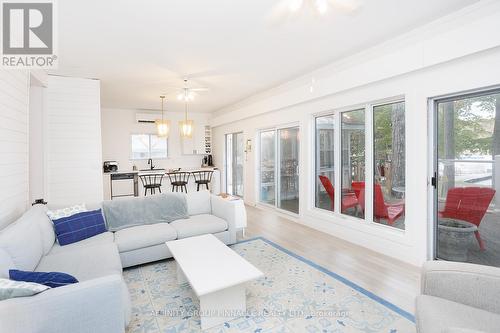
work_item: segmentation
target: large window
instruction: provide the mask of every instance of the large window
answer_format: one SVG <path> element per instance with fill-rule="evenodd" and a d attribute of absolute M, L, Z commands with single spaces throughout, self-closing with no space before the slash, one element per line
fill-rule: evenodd
<path fill-rule="evenodd" d="M 375 222 L 384 224 L 398 228 L 404 229 L 405 201 L 405 102 L 394 103 L 376 106 L 373 109 L 373 124 L 374 140 L 373 144 L 374 166 L 373 206 L 374 210 L 373 217 Z"/>
<path fill-rule="evenodd" d="M 333 211 L 369 222 L 373 222 L 401 229 L 405 228 L 404 220 L 405 212 L 405 102 L 395 102 L 381 105 L 366 105 L 365 108 L 336 112 L 329 115 L 322 115 L 315 118 L 315 207 Z M 340 170 L 340 176 L 335 175 L 336 170 Z M 340 144 L 335 145 L 336 140 L 340 140 Z M 335 151 L 335 147 L 339 147 L 339 151 Z M 338 127 L 340 133 L 335 132 Z M 336 122 L 341 123 L 335 127 Z"/>
<path fill-rule="evenodd" d="M 268 130 L 260 132 L 260 201 L 290 212 L 299 213 L 299 127 L 291 127 L 272 130 Z"/>
<path fill-rule="evenodd" d="M 341 113 L 341 164 L 342 168 L 341 177 L 341 213 L 360 218 L 365 218 L 365 109 L 359 110 L 347 111 Z"/>
<path fill-rule="evenodd" d="M 151 134 L 131 134 L 131 159 L 147 159 L 151 158 L 154 159 L 167 158 L 168 149 L 167 138 L 161 138 L 155 135 Z"/>
<path fill-rule="evenodd" d="M 316 138 L 316 146 L 315 155 L 316 161 L 315 194 L 316 192 L 315 201 L 316 207 L 333 211 L 334 209 L 334 186 L 335 182 L 334 177 L 335 173 L 334 166 L 334 161 L 335 157 L 334 150 L 334 115 L 328 115 L 324 116 L 318 117 L 315 120 Z"/>

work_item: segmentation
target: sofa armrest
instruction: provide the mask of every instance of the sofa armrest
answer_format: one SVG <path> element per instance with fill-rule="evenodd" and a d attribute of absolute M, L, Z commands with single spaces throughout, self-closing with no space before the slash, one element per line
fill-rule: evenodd
<path fill-rule="evenodd" d="M 123 279 L 118 275 L 107 276 L 48 290 L 34 296 L 8 299 L 0 302 L 0 315 L 1 321 L 0 332 L 18 333 L 84 333 L 96 332 L 109 333 L 119 333 L 125 331 L 125 313 L 123 297 Z"/>
<path fill-rule="evenodd" d="M 211 194 L 211 200 L 212 214 L 216 216 L 225 220 L 228 224 L 228 230 L 230 233 L 230 244 L 236 243 L 236 229 L 246 227 L 247 221 L 246 211 L 243 200 L 226 200 L 219 196 Z"/>
<path fill-rule="evenodd" d="M 424 264 L 422 270 L 422 277 L 421 290 L 422 294 L 438 297 L 492 312 L 500 314 L 500 268 L 465 263 L 438 261 L 429 261 Z"/>

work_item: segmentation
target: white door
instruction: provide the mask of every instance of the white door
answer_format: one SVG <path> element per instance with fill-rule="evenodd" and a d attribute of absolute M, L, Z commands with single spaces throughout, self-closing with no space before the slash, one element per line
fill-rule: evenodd
<path fill-rule="evenodd" d="M 47 201 L 51 204 L 59 204 L 63 205 L 87 202 L 95 202 L 103 200 L 102 154 L 100 102 L 100 81 L 92 79 L 73 78 L 56 76 L 49 76 L 47 91 L 47 111 L 45 117 L 46 129 L 44 133 L 46 145 L 46 183 Z"/>

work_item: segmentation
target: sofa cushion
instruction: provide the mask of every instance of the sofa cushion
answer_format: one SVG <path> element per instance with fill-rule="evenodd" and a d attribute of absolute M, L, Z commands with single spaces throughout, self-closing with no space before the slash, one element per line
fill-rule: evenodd
<path fill-rule="evenodd" d="M 445 329 L 454 328 L 473 329 L 487 333 L 497 333 L 500 326 L 500 315 L 437 297 L 422 295 L 417 297 L 416 310 L 416 322 L 419 332 L 424 333 L 442 333 Z"/>
<path fill-rule="evenodd" d="M 100 210 L 82 212 L 66 217 L 61 218 L 53 221 L 58 243 L 62 245 L 72 244 L 102 233 L 106 231 L 104 219 L 101 210 Z"/>
<path fill-rule="evenodd" d="M 14 267 L 9 267 L 9 269 L 34 270 L 43 254 L 43 246 L 40 228 L 36 220 L 40 218 L 41 209 L 33 208 L 24 213 L 19 219 L 8 226 L 0 232 L 0 249 L 10 257 Z M 0 271 L 4 271 L 3 267 Z"/>
<path fill-rule="evenodd" d="M 179 219 L 188 217 L 186 197 L 180 193 L 169 193 L 154 196 L 135 198 L 128 198 L 120 200 L 103 201 L 103 209 L 109 231 L 118 231 L 130 227 L 150 224 L 167 223 Z"/>
<path fill-rule="evenodd" d="M 115 242 L 120 252 L 124 252 L 148 247 L 158 245 L 177 238 L 176 230 L 168 223 L 157 223 L 159 224 L 145 225 L 133 227 L 120 230 L 115 233 Z"/>
<path fill-rule="evenodd" d="M 203 191 L 191 192 L 187 194 L 187 203 L 188 215 L 190 216 L 202 214 L 211 214 L 211 209 L 210 192 L 207 190 L 201 190 Z"/>
<path fill-rule="evenodd" d="M 44 255 L 48 253 L 55 244 L 55 236 L 54 227 L 52 221 L 46 214 L 47 208 L 45 205 L 36 205 L 31 209 L 38 211 L 36 221 L 38 222 L 40 229 L 40 234 L 42 239 L 43 253 Z"/>
<path fill-rule="evenodd" d="M 207 214 L 198 215 L 192 216 L 188 219 L 184 219 L 175 221 L 170 224 L 174 227 L 177 232 L 177 236 L 179 239 L 189 237 L 211 233 L 215 233 L 222 232 L 228 229 L 227 221 L 213 215 Z"/>
<path fill-rule="evenodd" d="M 113 244 L 114 238 L 114 234 L 111 232 L 106 232 L 99 234 L 81 241 L 74 243 L 62 246 L 57 243 L 56 242 L 48 254 L 55 254 L 67 251 L 77 250 L 84 249 L 90 246 L 100 245 L 105 244 Z"/>
<path fill-rule="evenodd" d="M 64 272 L 74 276 L 78 281 L 84 281 L 113 274 L 122 274 L 122 267 L 118 251 L 115 244 L 102 244 L 80 248 L 79 250 L 65 251 L 55 254 L 50 254 L 42 258 L 35 271 L 40 272 L 48 272 L 55 271 Z"/>
<path fill-rule="evenodd" d="M 11 257 L 4 249 L 0 248 L 0 278 L 8 278 L 9 274 L 9 269 L 11 269 L 15 267 Z"/>

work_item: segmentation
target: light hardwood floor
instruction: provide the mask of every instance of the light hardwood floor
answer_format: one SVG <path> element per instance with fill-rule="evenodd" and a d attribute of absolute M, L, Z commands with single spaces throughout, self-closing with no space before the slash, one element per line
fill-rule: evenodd
<path fill-rule="evenodd" d="M 419 292 L 420 278 L 419 268 L 369 250 L 279 216 L 273 212 L 263 209 L 247 206 L 248 222 L 245 238 L 261 236 L 278 244 L 289 250 L 326 268 L 344 277 L 390 302 L 413 314 L 415 297 Z"/>

